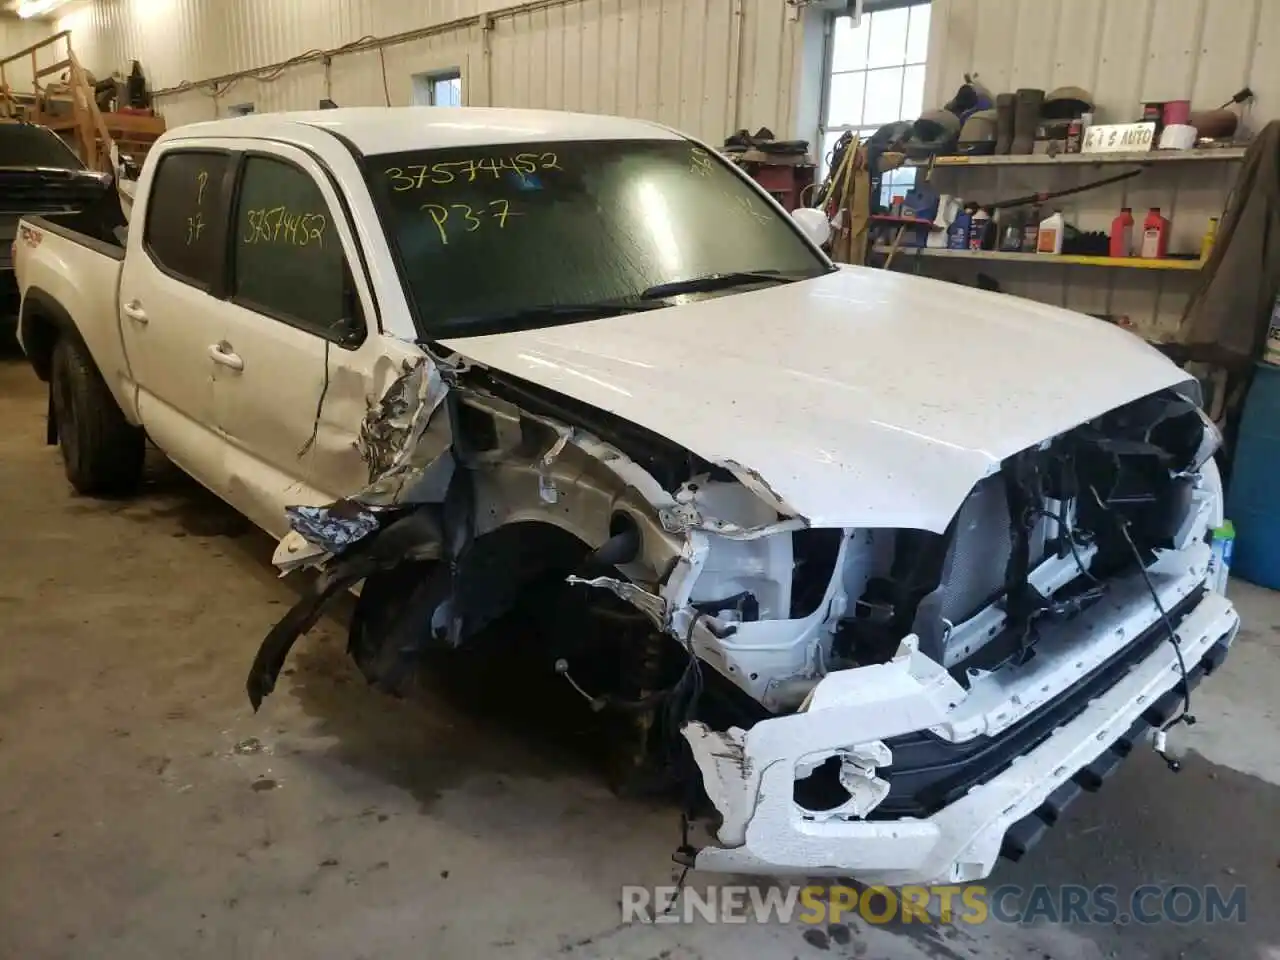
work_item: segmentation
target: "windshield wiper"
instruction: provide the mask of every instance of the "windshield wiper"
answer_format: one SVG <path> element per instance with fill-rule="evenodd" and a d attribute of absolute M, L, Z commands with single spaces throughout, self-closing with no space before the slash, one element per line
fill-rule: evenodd
<path fill-rule="evenodd" d="M 778 284 L 794 282 L 798 277 L 786 276 L 775 270 L 760 270 L 708 274 L 683 280 L 672 281 L 651 286 L 641 293 L 640 297 L 645 300 L 655 300 L 681 294 L 707 292 L 755 283 L 766 282 Z"/>
<path fill-rule="evenodd" d="M 449 326 L 458 328 L 454 336 L 474 336 L 547 326 L 579 320 L 600 319 L 630 313 L 661 309 L 670 305 L 658 300 L 646 300 L 632 297 L 609 300 L 564 304 L 545 304 L 485 315 L 449 318 Z"/>

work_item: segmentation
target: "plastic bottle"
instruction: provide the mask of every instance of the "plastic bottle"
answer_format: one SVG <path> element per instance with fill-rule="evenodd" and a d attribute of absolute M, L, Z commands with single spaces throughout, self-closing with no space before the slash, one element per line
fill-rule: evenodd
<path fill-rule="evenodd" d="M 1211 556 L 1208 575 L 1218 591 L 1225 594 L 1229 577 L 1229 572 L 1233 554 L 1235 531 L 1232 521 L 1226 518 L 1222 525 L 1212 530 Z"/>
<path fill-rule="evenodd" d="M 1200 259 L 1205 262 L 1210 258 L 1216 239 L 1219 220 L 1215 217 L 1209 218 L 1207 229 L 1202 238 L 1200 252 Z"/>
<path fill-rule="evenodd" d="M 1040 207 L 1033 207 L 1024 225 L 1021 251 L 1031 253 L 1035 252 L 1037 248 L 1040 217 Z"/>
<path fill-rule="evenodd" d="M 1268 332 L 1264 350 L 1263 360 L 1267 363 L 1274 366 L 1280 366 L 1280 294 L 1277 294 L 1273 302 L 1273 308 L 1271 314 Z"/>
<path fill-rule="evenodd" d="M 948 248 L 955 250 L 968 250 L 968 242 L 972 216 L 970 212 L 966 209 L 957 214 L 948 231 Z"/>
<path fill-rule="evenodd" d="M 1043 254 L 1061 254 L 1063 238 L 1065 224 L 1060 210 L 1055 212 L 1041 221 L 1039 225 L 1036 252 Z"/>
<path fill-rule="evenodd" d="M 968 245 L 971 250 L 983 250 L 983 245 L 990 222 L 990 214 L 984 209 L 980 208 L 972 215 L 969 232 Z"/>
<path fill-rule="evenodd" d="M 1169 221 L 1161 215 L 1158 207 L 1149 208 L 1148 213 L 1143 223 L 1143 229 L 1140 256 L 1149 259 L 1164 258 L 1167 254 L 1167 247 L 1169 228 Z"/>
<path fill-rule="evenodd" d="M 1109 257 L 1128 257 L 1132 255 L 1133 247 L 1132 236 L 1134 221 L 1130 207 L 1123 207 L 1119 215 L 1113 220 L 1109 237 Z"/>

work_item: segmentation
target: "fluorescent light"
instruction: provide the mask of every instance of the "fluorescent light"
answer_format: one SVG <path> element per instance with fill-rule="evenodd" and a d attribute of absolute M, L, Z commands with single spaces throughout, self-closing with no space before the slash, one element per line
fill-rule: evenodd
<path fill-rule="evenodd" d="M 30 18 L 40 16 L 49 12 L 62 4 L 66 0 L 25 0 L 17 7 L 17 15 L 21 18 Z"/>

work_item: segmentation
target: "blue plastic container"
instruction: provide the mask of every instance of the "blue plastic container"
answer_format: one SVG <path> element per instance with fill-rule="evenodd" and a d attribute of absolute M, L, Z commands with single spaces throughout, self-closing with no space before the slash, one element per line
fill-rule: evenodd
<path fill-rule="evenodd" d="M 1245 405 L 1236 446 L 1226 513 L 1234 525 L 1236 533 L 1231 569 L 1233 574 L 1256 584 L 1280 590 L 1280 368 L 1259 362 Z"/>

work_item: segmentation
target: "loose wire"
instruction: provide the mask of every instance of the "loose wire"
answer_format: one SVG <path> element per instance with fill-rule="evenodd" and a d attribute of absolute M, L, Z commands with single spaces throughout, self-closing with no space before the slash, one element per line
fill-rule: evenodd
<path fill-rule="evenodd" d="M 1181 722 L 1191 726 L 1197 722 L 1191 711 L 1191 687 L 1184 657 L 1176 631 L 1143 562 L 1141 553 L 1130 535 L 1127 522 L 1104 503 L 1094 486 L 1090 485 L 1090 489 L 1099 507 L 1112 516 L 1118 530 L 1128 545 L 1136 561 L 1139 571 L 1159 613 L 1169 641 L 1174 648 L 1182 682 L 1183 708 L 1181 713 L 1158 728 L 1155 740 L 1155 749 L 1172 772 L 1178 772 L 1181 768 L 1181 762 L 1169 756 L 1165 750 L 1165 736 L 1170 729 Z"/>

